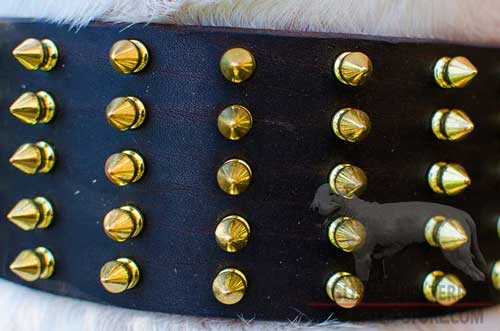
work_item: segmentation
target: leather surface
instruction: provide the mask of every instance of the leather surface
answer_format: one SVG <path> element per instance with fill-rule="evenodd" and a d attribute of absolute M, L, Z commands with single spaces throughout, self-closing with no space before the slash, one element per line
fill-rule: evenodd
<path fill-rule="evenodd" d="M 57 25 L 6 21 L 0 24 L 0 211 L 4 216 L 20 198 L 42 195 L 54 202 L 57 217 L 51 228 L 24 233 L 4 218 L 0 223 L 0 253 L 1 277 L 48 292 L 129 308 L 182 314 L 286 320 L 303 313 L 303 320 L 324 320 L 330 317 L 350 320 L 426 316 L 500 303 L 500 295 L 486 282 L 474 282 L 447 262 L 440 251 L 424 244 L 412 245 L 390 258 L 374 261 L 363 305 L 350 311 L 331 305 L 324 289 L 327 278 L 336 271 L 354 271 L 353 257 L 334 248 L 325 237 L 324 218 L 309 209 L 317 187 L 326 182 L 330 171 L 337 163 L 349 161 L 366 170 L 369 182 L 363 199 L 376 202 L 431 201 L 458 207 L 470 213 L 476 220 L 481 248 L 489 264 L 500 257 L 495 225 L 500 209 L 498 202 L 500 129 L 498 102 L 500 75 L 497 49 L 418 42 L 365 40 L 354 37 L 190 27 L 95 25 L 76 31 Z M 460 306 L 447 308 L 427 306 L 420 289 L 424 276 L 436 268 L 459 275 L 469 292 Z M 442 160 L 464 164 L 473 179 L 472 188 L 457 197 L 441 197 L 431 193 L 424 178 L 429 165 Z M 43 90 L 52 94 L 58 106 L 56 119 L 48 125 L 27 126 L 10 115 L 7 107 L 22 92 Z M 39 245 L 49 248 L 56 257 L 56 271 L 52 278 L 27 284 L 16 278 L 7 267 L 20 250 Z M 29 72 L 16 62 L 9 52 L 27 37 L 48 38 L 57 43 L 62 57 L 52 72 Z M 54 171 L 45 175 L 25 176 L 6 161 L 20 144 L 40 140 L 52 143 L 59 157 Z M 461 108 L 473 118 L 477 130 L 462 143 L 437 142 L 428 128 L 433 111 L 442 108 Z M 109 210 L 131 202 L 142 210 L 146 218 L 142 235 L 121 244 L 108 239 L 102 229 L 102 218 Z M 441 55 L 466 55 L 481 72 L 466 89 L 439 89 L 432 78 L 432 66 Z M 103 168 L 107 156 L 124 149 L 136 149 L 146 160 L 147 174 L 136 184 L 117 188 L 106 179 Z M 374 63 L 374 74 L 366 85 L 360 88 L 346 87 L 332 78 L 331 67 L 336 56 L 349 49 L 366 52 Z M 97 279 L 102 264 L 117 257 L 130 257 L 141 267 L 142 279 L 135 289 L 116 295 L 105 292 Z M 120 75 L 108 63 L 107 52 L 116 39 L 140 39 L 148 48 L 152 59 L 144 71 L 135 75 Z M 105 118 L 105 107 L 115 96 L 139 96 L 149 111 L 145 124 L 136 131 L 120 132 L 111 128 Z M 335 111 L 346 106 L 364 109 L 372 119 L 373 131 L 363 143 L 351 144 L 336 139 L 329 126 Z M 249 221 L 253 235 L 247 248 L 237 254 L 224 253 L 215 243 L 214 230 L 218 220 L 231 213 L 239 213 Z M 241 157 L 251 165 L 255 176 L 251 187 L 240 196 L 228 196 L 218 188 L 215 174 L 221 163 L 232 157 Z M 243 270 L 250 284 L 244 300 L 233 306 L 220 305 L 212 296 L 211 283 L 218 271 L 229 266 Z M 217 65 L 225 49 L 238 46 L 252 51 L 258 64 L 253 77 L 243 84 L 232 84 L 223 78 Z M 234 103 L 248 107 L 255 121 L 251 133 L 241 141 L 227 141 L 217 130 L 216 117 L 223 108 Z"/>

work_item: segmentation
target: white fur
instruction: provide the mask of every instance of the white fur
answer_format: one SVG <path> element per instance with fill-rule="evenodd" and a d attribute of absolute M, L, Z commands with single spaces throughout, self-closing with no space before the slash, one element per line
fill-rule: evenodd
<path fill-rule="evenodd" d="M 500 0 L 170 0 L 0 0 L 0 17 L 31 17 L 80 26 L 87 24 L 92 20 L 136 23 L 147 22 L 277 29 L 285 30 L 334 32 L 392 36 L 445 39 L 453 41 L 483 44 L 500 45 Z M 500 323 L 500 314 L 498 310 L 490 311 L 481 325 L 434 324 L 417 322 L 408 324 L 392 323 L 377 326 L 328 323 L 312 326 L 301 323 L 284 323 L 200 318 L 126 310 L 52 295 L 32 290 L 0 280 L 0 330 L 28 331 L 92 331 L 229 330 L 335 330 L 407 330 L 421 329 L 446 331 L 485 330 L 495 330 Z"/>
<path fill-rule="evenodd" d="M 471 42 L 479 44 L 500 44 L 500 1 L 496 0 L 43 0 L 2 0 L 0 4 L 0 16 L 17 16 L 43 18 L 54 21 L 79 25 L 83 25 L 95 19 L 107 21 L 136 23 L 143 22 L 159 22 L 166 23 L 260 28 L 307 31 L 335 32 L 378 35 L 443 39 L 461 42 Z"/>

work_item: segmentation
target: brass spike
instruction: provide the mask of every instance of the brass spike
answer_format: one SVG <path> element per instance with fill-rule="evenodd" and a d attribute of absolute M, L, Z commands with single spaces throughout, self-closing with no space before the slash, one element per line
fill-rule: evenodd
<path fill-rule="evenodd" d="M 226 305 L 230 305 L 238 303 L 244 297 L 246 290 L 247 286 L 247 280 L 245 275 L 240 270 L 233 268 L 228 268 L 219 272 L 215 278 L 213 282 L 212 287 L 213 293 L 216 299 L 221 303 Z"/>
<path fill-rule="evenodd" d="M 8 268 L 21 279 L 31 282 L 40 279 L 47 279 L 53 274 L 55 265 L 55 260 L 51 252 L 47 249 L 43 247 L 38 247 L 33 250 L 23 250 L 14 260 Z"/>
<path fill-rule="evenodd" d="M 238 195 L 246 191 L 249 186 L 251 182 L 252 176 L 252 171 L 249 165 L 244 161 L 240 159 L 230 159 L 225 162 L 219 169 L 217 173 L 217 181 L 219 186 L 221 190 L 230 195 Z"/>
<path fill-rule="evenodd" d="M 44 39 L 40 40 L 31 38 L 25 40 L 12 51 L 13 56 L 28 70 L 35 70 L 50 71 L 56 65 L 58 58 L 58 50 L 54 42 L 48 39 Z"/>
<path fill-rule="evenodd" d="M 242 138 L 251 130 L 253 123 L 252 115 L 248 109 L 240 105 L 233 105 L 226 108 L 219 114 L 217 122 L 218 128 L 220 133 L 226 138 L 232 140 L 238 140 Z"/>
<path fill-rule="evenodd" d="M 37 228 L 43 229 L 48 227 L 52 222 L 54 215 L 54 210 L 50 202 L 45 197 L 37 197 L 33 199 L 23 199 L 18 202 L 7 215 L 8 220 L 23 230 L 28 231 Z"/>
<path fill-rule="evenodd" d="M 500 260 L 493 265 L 491 276 L 492 278 L 492 283 L 495 289 L 500 290 Z"/>
<path fill-rule="evenodd" d="M 431 127 L 433 132 L 438 139 L 442 140 L 457 141 L 462 139 L 469 135 L 474 129 L 474 124 L 465 112 L 458 109 L 440 109 L 434 113 L 431 123 Z"/>
<path fill-rule="evenodd" d="M 135 97 L 128 96 L 126 97 L 119 97 L 112 100 L 108 105 L 106 111 L 106 117 L 111 126 L 122 131 L 138 128 L 144 121 L 146 116 L 146 110 L 142 101 Z"/>
<path fill-rule="evenodd" d="M 369 57 L 365 54 L 361 52 L 344 52 L 337 57 L 334 64 L 334 74 L 341 83 L 352 86 L 361 86 L 368 80 L 372 73 L 373 69 L 372 63 Z"/>
<path fill-rule="evenodd" d="M 32 143 L 27 143 L 20 146 L 14 153 L 9 160 L 12 165 L 26 174 L 45 173 L 49 172 L 53 167 L 55 163 L 55 153 L 53 148 L 46 142 L 41 141 L 34 144 Z"/>
<path fill-rule="evenodd" d="M 243 249 L 247 244 L 249 239 L 250 233 L 250 227 L 247 221 L 243 217 L 236 215 L 229 215 L 222 219 L 217 226 L 215 232 L 216 242 L 220 248 L 227 252 L 237 252 Z"/>
<path fill-rule="evenodd" d="M 359 278 L 347 272 L 338 272 L 329 278 L 326 285 L 326 292 L 330 299 L 341 307 L 348 309 L 356 307 L 363 300 L 364 288 L 363 284 Z"/>
<path fill-rule="evenodd" d="M 431 189 L 436 193 L 450 195 L 457 195 L 471 185 L 471 180 L 465 169 L 461 165 L 454 163 L 438 162 L 431 167 L 428 173 L 428 182 Z"/>
<path fill-rule="evenodd" d="M 222 56 L 220 60 L 220 69 L 224 77 L 228 80 L 234 83 L 240 83 L 245 81 L 249 79 L 252 75 L 254 71 L 256 66 L 256 62 L 254 57 L 251 52 L 245 49 L 241 48 L 233 48 L 226 51 Z"/>
<path fill-rule="evenodd" d="M 136 263 L 130 259 L 126 258 L 120 258 L 116 260 L 108 262 L 100 269 L 100 281 L 105 290 L 111 293 L 120 293 L 135 287 L 139 281 L 140 277 L 140 271 Z"/>
<path fill-rule="evenodd" d="M 343 197 L 350 199 L 361 194 L 364 190 L 366 188 L 367 178 L 364 172 L 361 168 L 355 166 L 347 163 L 343 163 L 336 166 L 331 172 L 329 178 L 329 183 L 331 188 L 334 193 Z"/>
<path fill-rule="evenodd" d="M 123 74 L 137 73 L 144 69 L 149 60 L 149 52 L 143 43 L 137 40 L 120 40 L 115 42 L 111 48 L 109 54 L 109 59 L 111 64 L 116 71 Z"/>
<path fill-rule="evenodd" d="M 328 236 L 332 244 L 346 252 L 351 252 L 356 250 L 360 248 L 364 244 L 366 236 L 365 228 L 361 222 L 357 220 L 353 219 L 349 217 L 338 217 L 329 225 L 328 230 Z"/>
<path fill-rule="evenodd" d="M 31 92 L 23 93 L 13 102 L 9 109 L 10 113 L 15 117 L 24 123 L 32 125 L 40 123 L 47 123 L 51 121 L 55 113 L 55 103 L 52 97 L 46 91 L 39 91 L 35 93 Z"/>
<path fill-rule="evenodd" d="M 463 298 L 466 294 L 466 290 L 458 277 L 452 274 L 446 274 L 441 271 L 433 271 L 426 276 L 423 285 L 423 293 L 427 300 L 431 302 L 436 302 L 444 306 L 449 306 L 454 304 Z"/>
<path fill-rule="evenodd" d="M 104 231 L 109 238 L 118 242 L 122 242 L 130 238 L 133 238 L 139 235 L 142 230 L 143 224 L 143 217 L 141 212 L 136 208 L 130 205 L 126 205 L 112 210 L 105 215 L 103 222 Z"/>
<path fill-rule="evenodd" d="M 427 241 L 431 246 L 440 248 L 446 250 L 452 250 L 461 246 L 468 242 L 469 238 L 466 232 L 459 221 L 441 216 L 435 216 L 426 223 L 425 232 L 425 236 Z"/>
<path fill-rule="evenodd" d="M 343 108 L 336 113 L 332 119 L 332 127 L 334 132 L 338 138 L 351 142 L 357 142 L 363 140 L 369 133 L 371 129 L 371 124 L 369 116 L 361 110 L 352 108 Z"/>
<path fill-rule="evenodd" d="M 438 85 L 443 88 L 463 88 L 477 75 L 478 71 L 474 65 L 465 57 L 461 56 L 455 57 L 441 57 L 436 63 L 434 67 L 434 76 Z"/>
<path fill-rule="evenodd" d="M 106 175 L 111 182 L 119 186 L 123 186 L 132 183 L 136 182 L 143 176 L 145 169 L 145 164 L 141 155 L 136 152 L 130 150 L 127 150 L 111 155 L 107 160 L 105 164 L 105 171 Z"/>

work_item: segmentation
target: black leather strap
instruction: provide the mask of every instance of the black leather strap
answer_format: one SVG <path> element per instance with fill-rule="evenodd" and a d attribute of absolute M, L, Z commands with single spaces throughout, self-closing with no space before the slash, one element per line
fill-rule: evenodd
<path fill-rule="evenodd" d="M 57 217 L 52 227 L 24 233 L 5 219 L 0 222 L 0 253 L 1 277 L 38 289 L 71 297 L 135 309 L 204 316 L 292 320 L 299 314 L 317 322 L 332 317 L 350 320 L 428 316 L 499 303 L 500 295 L 488 282 L 475 282 L 449 264 L 440 251 L 424 244 L 411 245 L 392 257 L 373 262 L 369 281 L 365 283 L 364 305 L 348 311 L 332 304 L 325 292 L 326 279 L 337 271 L 354 272 L 353 256 L 334 248 L 325 237 L 324 218 L 308 208 L 318 187 L 326 182 L 331 168 L 340 162 L 352 162 L 365 170 L 369 183 L 363 199 L 382 203 L 400 201 L 431 201 L 462 208 L 476 219 L 481 247 L 489 264 L 499 258 L 500 241 L 494 229 L 500 211 L 497 188 L 500 141 L 498 95 L 500 88 L 498 49 L 410 41 L 370 40 L 357 37 L 320 34 L 292 34 L 277 32 L 193 27 L 94 25 L 76 31 L 57 25 L 5 21 L 0 24 L 0 211 L 4 216 L 19 199 L 43 195 L 54 203 Z M 470 190 L 454 198 L 432 194 L 424 179 L 429 165 L 442 159 L 464 164 L 474 181 Z M 47 125 L 26 126 L 10 115 L 6 108 L 22 92 L 44 90 L 53 95 L 59 108 L 55 120 Z M 27 176 L 10 166 L 7 159 L 22 142 L 49 141 L 57 149 L 58 161 L 55 171 L 44 175 Z M 428 306 L 421 289 L 423 277 L 436 268 L 458 274 L 469 294 L 455 307 Z M 42 245 L 50 249 L 56 257 L 56 271 L 50 279 L 25 284 L 9 271 L 8 265 L 20 250 Z M 27 37 L 52 39 L 58 46 L 62 57 L 52 72 L 27 72 L 9 52 Z M 430 117 L 439 107 L 464 109 L 475 120 L 476 130 L 467 140 L 456 144 L 437 141 L 430 131 Z M 102 218 L 109 210 L 129 202 L 138 206 L 146 216 L 142 235 L 123 243 L 112 242 L 102 231 Z M 440 56 L 466 55 L 479 68 L 479 74 L 466 89 L 441 89 L 433 81 L 432 66 Z M 139 182 L 122 188 L 107 181 L 103 168 L 107 156 L 124 149 L 138 150 L 146 160 L 147 172 Z M 140 267 L 143 275 L 137 287 L 118 296 L 106 292 L 99 283 L 99 270 L 104 263 L 118 257 L 131 257 Z M 110 127 L 105 118 L 105 107 L 115 96 L 139 96 L 149 111 L 145 124 L 136 131 L 119 132 Z M 365 86 L 358 88 L 341 85 L 332 75 L 332 62 L 341 52 L 359 50 L 371 56 L 375 73 Z M 134 75 L 119 75 L 109 64 L 107 54 L 112 44 L 119 39 L 139 39 L 149 48 L 151 59 L 144 71 Z M 353 144 L 336 139 L 329 126 L 333 114 L 342 107 L 357 107 L 370 114 L 374 130 L 364 142 Z M 214 230 L 218 220 L 233 212 L 248 219 L 253 233 L 247 248 L 235 254 L 224 253 L 215 243 Z M 240 196 L 228 196 L 218 188 L 215 175 L 219 166 L 230 157 L 240 157 L 250 164 L 255 175 L 251 187 Z M 248 291 L 240 303 L 228 307 L 217 302 L 212 293 L 212 279 L 224 267 L 237 267 L 248 277 Z M 252 78 L 241 84 L 228 83 L 219 71 L 219 58 L 226 49 L 239 46 L 252 51 L 258 66 Z M 252 112 L 255 126 L 246 138 L 236 142 L 225 139 L 217 130 L 216 119 L 221 109 L 232 104 L 242 104 Z"/>

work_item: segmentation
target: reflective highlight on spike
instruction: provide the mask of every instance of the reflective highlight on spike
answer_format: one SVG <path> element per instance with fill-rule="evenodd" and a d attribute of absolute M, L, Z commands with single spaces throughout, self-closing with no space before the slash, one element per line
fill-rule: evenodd
<path fill-rule="evenodd" d="M 371 122 L 369 117 L 366 113 L 361 110 L 352 108 L 343 108 L 336 113 L 332 119 L 332 128 L 337 137 L 343 140 L 350 142 L 357 142 L 363 140 L 369 133 L 371 129 Z"/>
<path fill-rule="evenodd" d="M 232 305 L 237 303 L 241 301 L 246 293 L 247 285 L 247 279 L 243 272 L 237 269 L 233 268 L 228 268 L 219 272 L 215 278 L 212 285 L 212 289 L 214 296 L 218 302 L 227 305 Z"/>
<path fill-rule="evenodd" d="M 328 236 L 331 243 L 338 248 L 339 248 L 346 252 L 351 252 L 356 250 L 360 248 L 364 244 L 366 236 L 365 228 L 361 222 L 357 220 L 347 217 L 338 217 L 329 225 L 328 230 Z"/>
<path fill-rule="evenodd" d="M 220 248 L 227 252 L 237 252 L 243 249 L 247 244 L 249 239 L 250 233 L 250 227 L 247 221 L 243 217 L 236 215 L 230 215 L 223 218 L 219 223 L 216 228 L 215 232 L 216 242 Z"/>
<path fill-rule="evenodd" d="M 225 162 L 219 169 L 217 173 L 217 182 L 221 190 L 230 195 L 238 195 L 242 193 L 247 190 L 250 185 L 252 178 L 252 171 L 249 165 L 244 161 L 240 159 L 230 159 Z"/>
<path fill-rule="evenodd" d="M 252 75 L 255 70 L 256 66 L 256 62 L 254 57 L 251 52 L 245 49 L 241 48 L 233 48 L 226 51 L 222 56 L 220 60 L 220 69 L 223 76 L 229 81 L 235 83 L 241 83 L 249 79 Z"/>

